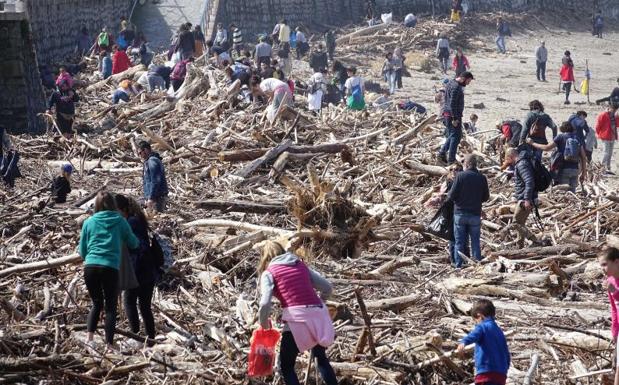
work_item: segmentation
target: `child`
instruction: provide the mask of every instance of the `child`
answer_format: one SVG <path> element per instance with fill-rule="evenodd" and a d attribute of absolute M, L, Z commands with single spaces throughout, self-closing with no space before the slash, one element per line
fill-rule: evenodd
<path fill-rule="evenodd" d="M 458 354 L 462 354 L 466 345 L 475 343 L 475 349 L 474 353 L 475 361 L 475 384 L 480 385 L 505 385 L 510 364 L 510 355 L 505 337 L 501 329 L 495 322 L 495 308 L 492 302 L 488 300 L 480 300 L 476 302 L 471 310 L 471 315 L 478 324 L 473 331 L 462 339 L 457 349 Z"/>
<path fill-rule="evenodd" d="M 467 133 L 471 134 L 477 132 L 477 129 L 476 124 L 478 120 L 478 116 L 474 113 L 470 115 L 470 122 L 466 123 L 464 123 L 464 127 Z"/>
<path fill-rule="evenodd" d="M 261 294 L 259 313 L 260 326 L 265 329 L 272 327 L 269 318 L 271 311 L 273 295 L 278 299 L 283 310 L 282 320 L 285 324 L 282 335 L 280 350 L 280 368 L 285 385 L 300 384 L 295 371 L 295 363 L 299 353 L 311 349 L 316 360 L 316 366 L 319 371 L 324 382 L 328 385 L 337 385 L 337 379 L 325 351 L 327 347 L 333 343 L 335 336 L 335 332 L 326 306 L 323 301 L 327 299 L 332 292 L 332 285 L 319 274 L 305 265 L 296 255 L 290 252 L 286 253 L 279 243 L 272 241 L 266 241 L 263 248 L 258 268 Z M 317 294 L 316 289 L 320 292 L 321 296 Z"/>
<path fill-rule="evenodd" d="M 71 191 L 70 182 L 71 175 L 73 171 L 72 165 L 67 163 L 61 166 L 60 175 L 54 178 L 51 187 L 52 197 L 56 203 L 65 203 L 67 196 Z"/>
<path fill-rule="evenodd" d="M 619 319 L 617 309 L 617 300 L 619 300 L 619 249 L 612 247 L 608 247 L 602 254 L 599 259 L 601 267 L 602 267 L 607 277 L 608 294 L 611 310 L 611 331 L 613 339 L 616 343 L 619 332 Z M 619 370 L 615 370 L 614 384 L 619 385 Z M 616 347 L 617 351 L 619 352 L 619 346 Z M 619 355 L 616 356 L 619 363 Z"/>

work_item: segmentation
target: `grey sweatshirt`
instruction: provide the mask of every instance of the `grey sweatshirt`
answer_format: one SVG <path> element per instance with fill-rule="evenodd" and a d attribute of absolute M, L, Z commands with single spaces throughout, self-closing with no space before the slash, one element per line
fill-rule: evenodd
<path fill-rule="evenodd" d="M 536 49 L 535 53 L 536 57 L 536 61 L 541 62 L 546 62 L 547 60 L 548 55 L 546 47 L 540 46 Z"/>
<path fill-rule="evenodd" d="M 260 286 L 261 296 L 259 304 L 259 319 L 260 325 L 264 328 L 269 328 L 269 318 L 272 308 L 272 303 L 273 293 L 275 286 L 274 278 L 270 272 L 264 271 L 260 278 Z M 333 290 L 332 286 L 327 280 L 314 270 L 309 269 L 310 277 L 313 286 L 320 294 L 320 298 L 325 302 L 331 295 Z M 297 256 L 289 252 L 276 257 L 270 262 L 269 267 L 275 265 L 293 265 L 299 260 Z M 284 331 L 288 330 L 286 325 Z"/>

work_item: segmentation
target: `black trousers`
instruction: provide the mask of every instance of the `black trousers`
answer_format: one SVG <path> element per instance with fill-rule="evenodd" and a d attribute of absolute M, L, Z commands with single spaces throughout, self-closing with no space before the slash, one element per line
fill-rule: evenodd
<path fill-rule="evenodd" d="M 151 282 L 152 283 L 142 284 L 137 288 L 124 291 L 123 296 L 124 307 L 129 323 L 132 332 L 139 333 L 140 327 L 140 323 L 138 315 L 137 305 L 139 301 L 139 310 L 143 320 L 147 336 L 151 339 L 155 339 L 155 327 L 154 318 L 151 307 L 152 299 L 155 283 Z"/>
<path fill-rule="evenodd" d="M 546 70 L 546 62 L 542 62 L 536 61 L 537 69 L 536 73 L 537 77 L 537 80 L 545 81 L 546 80 L 545 76 Z"/>
<path fill-rule="evenodd" d="M 172 79 L 174 80 L 171 80 L 171 83 L 174 91 L 176 91 L 180 88 L 184 81 L 184 79 L 179 79 L 181 80 L 176 79 Z"/>
<path fill-rule="evenodd" d="M 116 323 L 118 283 L 118 270 L 108 267 L 95 265 L 84 267 L 84 278 L 87 289 L 92 301 L 92 306 L 87 321 L 87 332 L 95 332 L 100 314 L 103 308 L 105 308 L 105 319 L 104 323 L 105 339 L 108 344 L 112 344 L 114 336 Z"/>
<path fill-rule="evenodd" d="M 282 338 L 280 348 L 280 368 L 285 385 L 298 385 L 300 384 L 294 368 L 299 351 L 292 334 L 289 330 L 282 334 Z M 326 355 L 325 348 L 317 344 L 312 350 L 313 354 L 316 359 L 317 368 L 324 382 L 328 385 L 337 385 L 337 380 L 333 369 Z"/>

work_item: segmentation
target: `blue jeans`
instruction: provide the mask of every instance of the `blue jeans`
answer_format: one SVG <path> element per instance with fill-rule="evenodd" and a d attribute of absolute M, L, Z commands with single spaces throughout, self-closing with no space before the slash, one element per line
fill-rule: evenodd
<path fill-rule="evenodd" d="M 498 49 L 500 53 L 506 53 L 505 40 L 504 36 L 500 35 L 498 35 L 495 41 Z"/>
<path fill-rule="evenodd" d="M 394 71 L 390 71 L 385 74 L 385 76 L 389 86 L 389 92 L 390 94 L 394 94 L 395 93 L 396 85 L 396 72 Z"/>
<path fill-rule="evenodd" d="M 453 267 L 457 265 L 456 260 L 455 245 L 455 241 L 449 241 L 449 245 L 450 261 Z M 465 249 L 464 254 L 469 257 L 470 257 L 469 244 L 468 239 L 465 239 Z"/>
<path fill-rule="evenodd" d="M 455 250 L 465 254 L 466 250 L 466 244 L 470 237 L 471 253 L 472 257 L 479 261 L 482 260 L 480 243 L 481 221 L 481 217 L 477 215 L 467 214 L 454 214 Z M 454 254 L 456 267 L 462 267 L 462 260 L 459 254 L 456 251 Z"/>
<path fill-rule="evenodd" d="M 299 385 L 300 383 L 294 368 L 297 356 L 299 353 L 298 349 L 291 332 L 288 331 L 283 332 L 280 348 L 280 368 L 285 385 Z M 328 385 L 337 385 L 337 380 L 333 369 L 330 364 L 325 352 L 325 348 L 317 344 L 311 351 L 316 359 L 316 366 L 324 382 Z"/>
<path fill-rule="evenodd" d="M 446 140 L 439 152 L 440 155 L 448 154 L 447 159 L 448 163 L 452 163 L 456 161 L 456 155 L 459 144 L 462 138 L 462 124 L 461 120 L 458 126 L 453 126 L 452 122 L 452 118 L 446 116 L 443 121 L 446 128 Z"/>

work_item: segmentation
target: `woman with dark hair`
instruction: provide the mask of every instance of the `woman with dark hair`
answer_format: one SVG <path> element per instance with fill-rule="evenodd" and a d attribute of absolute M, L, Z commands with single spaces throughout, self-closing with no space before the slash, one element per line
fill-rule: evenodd
<path fill-rule="evenodd" d="M 206 40 L 200 25 L 196 25 L 194 28 L 193 34 L 194 38 L 194 56 L 197 58 L 201 57 L 204 53 L 206 48 Z"/>
<path fill-rule="evenodd" d="M 545 113 L 543 104 L 538 100 L 534 100 L 529 103 L 530 111 L 523 121 L 523 128 L 520 135 L 519 144 L 524 144 L 530 136 L 533 142 L 541 144 L 548 144 L 548 140 L 546 138 L 546 128 L 550 127 L 553 135 L 552 138 L 557 137 L 557 127 L 549 115 Z M 542 150 L 535 150 L 535 155 L 540 161 L 542 157 Z"/>
<path fill-rule="evenodd" d="M 104 191 L 98 193 L 95 202 L 95 214 L 83 223 L 79 246 L 79 252 L 84 261 L 84 279 L 87 289 L 92 301 L 92 305 L 87 322 L 87 345 L 96 350 L 94 336 L 101 311 L 105 306 L 105 339 L 108 350 L 113 348 L 113 339 L 115 331 L 118 283 L 122 245 L 126 244 L 129 249 L 136 249 L 140 244 L 126 220 L 118 213 L 114 198 L 111 193 Z"/>
<path fill-rule="evenodd" d="M 139 247 L 129 253 L 130 258 L 138 283 L 138 287 L 123 291 L 123 301 L 125 310 L 129 323 L 132 332 L 138 334 L 140 329 L 140 323 L 138 315 L 137 306 L 139 300 L 139 309 L 143 320 L 146 333 L 149 339 L 154 340 L 155 336 L 155 325 L 151 305 L 154 288 L 159 275 L 158 269 L 150 253 L 150 242 L 148 234 L 149 228 L 147 217 L 137 201 L 132 198 L 117 194 L 115 200 L 118 210 L 127 221 L 132 229 L 133 233 L 139 240 Z"/>

